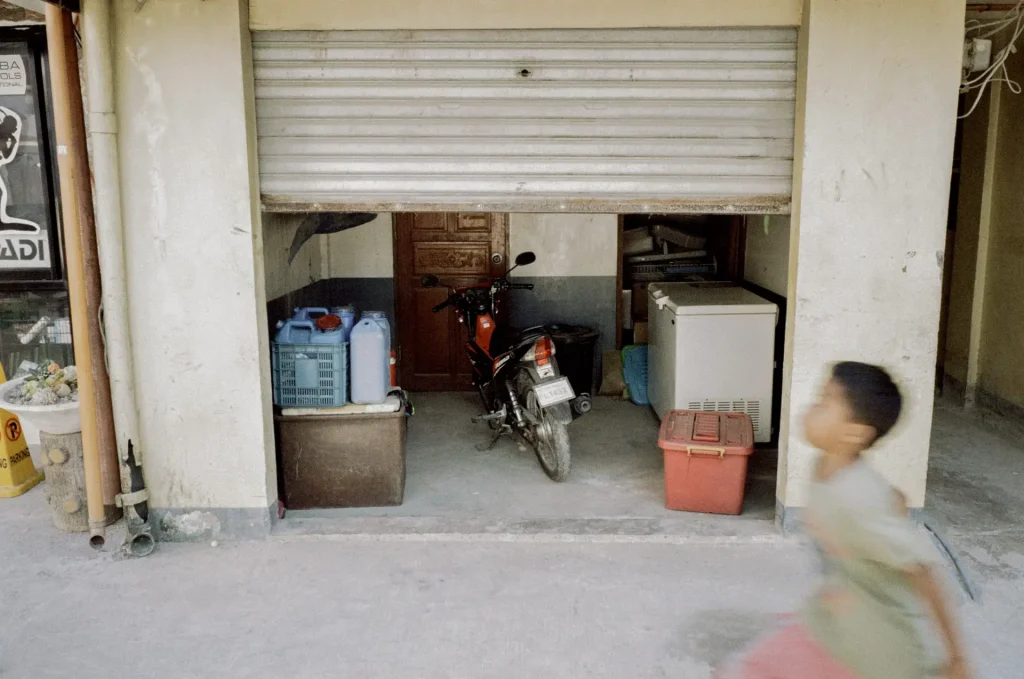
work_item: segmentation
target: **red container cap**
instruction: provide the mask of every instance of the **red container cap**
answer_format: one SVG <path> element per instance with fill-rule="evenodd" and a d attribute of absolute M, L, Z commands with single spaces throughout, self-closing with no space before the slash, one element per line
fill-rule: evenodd
<path fill-rule="evenodd" d="M 317 319 L 316 324 L 318 328 L 325 331 L 329 331 L 337 329 L 342 324 L 342 320 L 338 315 L 330 314 L 326 314 Z"/>
<path fill-rule="evenodd" d="M 677 410 L 669 413 L 663 421 L 659 434 L 659 446 L 666 451 L 697 452 L 705 453 L 716 452 L 722 455 L 750 455 L 753 450 L 753 426 L 748 415 L 741 413 L 725 413 Z"/>

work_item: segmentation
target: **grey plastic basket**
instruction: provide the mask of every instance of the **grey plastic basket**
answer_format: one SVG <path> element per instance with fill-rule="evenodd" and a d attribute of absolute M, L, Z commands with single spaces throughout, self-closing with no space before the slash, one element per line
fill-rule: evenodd
<path fill-rule="evenodd" d="M 272 375 L 274 404 L 283 407 L 340 407 L 348 402 L 348 343 L 317 345 L 272 343 Z"/>

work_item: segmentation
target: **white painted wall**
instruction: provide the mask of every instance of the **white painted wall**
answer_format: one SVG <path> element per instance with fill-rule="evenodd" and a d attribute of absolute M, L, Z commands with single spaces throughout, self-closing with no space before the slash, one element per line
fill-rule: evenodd
<path fill-rule="evenodd" d="M 138 11 L 136 0 L 117 0 L 117 62 L 123 186 L 133 338 L 142 413 L 142 444 L 154 507 L 267 507 L 275 485 L 270 410 L 262 227 L 256 197 L 251 81 L 244 1 L 159 0 Z M 905 0 L 901 2 L 809 0 L 803 39 L 795 205 L 791 242 L 790 309 L 785 388 L 792 401 L 784 411 L 779 497 L 789 506 L 802 506 L 812 456 L 793 425 L 813 398 L 829 361 L 856 358 L 887 363 L 901 378 L 910 402 L 907 418 L 894 438 L 877 452 L 882 468 L 920 505 L 924 495 L 944 229 L 960 60 L 964 0 Z M 533 248 L 541 257 L 530 275 L 612 276 L 615 271 L 615 218 L 557 216 L 557 220 L 598 220 L 556 227 L 556 216 L 514 216 L 511 251 Z M 540 26 L 554 27 L 571 18 L 562 4 L 555 15 L 531 13 L 505 2 L 489 4 L 473 21 L 514 24 L 524 16 Z M 372 265 L 336 252 L 330 240 L 327 270 L 384 271 L 386 255 Z M 388 14 L 412 22 L 430 18 L 360 2 L 362 20 L 371 23 Z M 763 16 L 767 2 L 728 2 L 727 18 Z M 289 1 L 253 3 L 282 17 L 295 6 Z M 381 253 L 379 246 L 360 242 L 358 251 Z M 596 14 L 576 3 L 576 19 Z M 722 3 L 700 3 L 718 13 Z"/>
<path fill-rule="evenodd" d="M 537 262 L 516 272 L 519 276 L 538 277 L 586 276 L 617 276 L 618 219 L 617 215 L 511 214 L 509 218 L 509 254 L 512 259 L 520 252 L 531 250 L 537 254 Z"/>
<path fill-rule="evenodd" d="M 785 394 L 779 497 L 787 506 L 804 506 L 814 453 L 802 440 L 800 419 L 816 395 L 830 362 L 847 358 L 884 364 L 898 377 L 907 400 L 905 415 L 896 432 L 873 454 L 881 468 L 907 495 L 911 506 L 923 505 L 930 433 L 942 266 L 962 45 L 965 0 L 904 0 L 900 2 L 809 0 L 802 39 L 792 253 L 795 264 L 790 282 Z"/>
<path fill-rule="evenodd" d="M 131 330 L 136 367 L 145 471 L 153 508 L 266 508 L 277 499 L 270 408 L 261 225 L 256 190 L 253 100 L 245 1 L 159 0 L 139 8 L 135 0 L 116 0 L 115 20 L 117 87 Z"/>
<path fill-rule="evenodd" d="M 534 250 L 538 256 L 538 262 L 519 271 L 520 275 L 534 277 L 577 276 L 616 276 L 616 264 L 618 219 L 616 215 L 510 214 L 509 219 L 509 252 L 511 257 L 526 250 Z M 324 248 L 329 265 L 326 277 L 347 278 L 393 278 L 393 239 L 392 218 L 391 214 L 383 214 L 369 224 L 324 237 Z M 269 220 L 265 225 L 269 263 L 271 243 L 286 252 L 295 226 L 277 230 L 288 235 L 276 235 Z M 276 285 L 275 289 L 298 283 L 316 264 L 308 262 L 297 271 L 289 271 L 286 285 Z M 275 297 L 269 291 L 271 283 L 268 279 L 268 297 Z"/>
<path fill-rule="evenodd" d="M 327 277 L 338 278 L 393 278 L 394 260 L 392 214 L 385 213 L 379 215 L 374 221 L 361 226 L 324 237 L 324 247 L 328 264 Z"/>
<path fill-rule="evenodd" d="M 324 277 L 327 238 L 323 236 L 314 236 L 303 246 L 292 263 L 287 263 L 294 235 L 305 215 L 265 213 L 262 217 L 264 246 L 264 260 L 267 298 L 272 300 L 308 285 Z"/>
<path fill-rule="evenodd" d="M 264 239 L 264 258 L 266 274 L 266 297 L 272 300 L 325 278 L 393 278 L 393 243 L 392 216 L 386 213 L 379 215 L 373 222 L 335 234 L 315 236 L 306 243 L 289 266 L 288 259 L 294 235 L 305 215 L 294 214 L 266 213 L 262 216 Z"/>
<path fill-rule="evenodd" d="M 748 219 L 745 258 L 745 280 L 783 296 L 787 294 L 789 276 L 790 224 L 790 216 L 753 216 Z"/>

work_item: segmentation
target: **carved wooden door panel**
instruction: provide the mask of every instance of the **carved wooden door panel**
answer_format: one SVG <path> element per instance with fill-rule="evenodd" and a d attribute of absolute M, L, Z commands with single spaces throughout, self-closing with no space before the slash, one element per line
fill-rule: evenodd
<path fill-rule="evenodd" d="M 507 215 L 482 213 L 412 213 L 395 215 L 395 275 L 400 382 L 403 388 L 412 391 L 448 391 L 472 389 L 471 369 L 463 347 L 467 337 L 466 328 L 459 324 L 453 309 L 434 314 L 431 309 L 448 296 L 447 288 L 423 288 L 421 280 L 424 275 L 435 274 L 446 284 L 464 287 L 501 275 L 506 269 L 508 236 Z"/>

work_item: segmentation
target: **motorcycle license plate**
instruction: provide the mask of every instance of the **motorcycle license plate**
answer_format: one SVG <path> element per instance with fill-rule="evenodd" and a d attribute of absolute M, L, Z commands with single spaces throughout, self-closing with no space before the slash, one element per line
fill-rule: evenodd
<path fill-rule="evenodd" d="M 575 394 L 567 378 L 564 377 L 557 380 L 533 386 L 539 406 L 543 408 L 549 407 L 575 398 Z"/>

